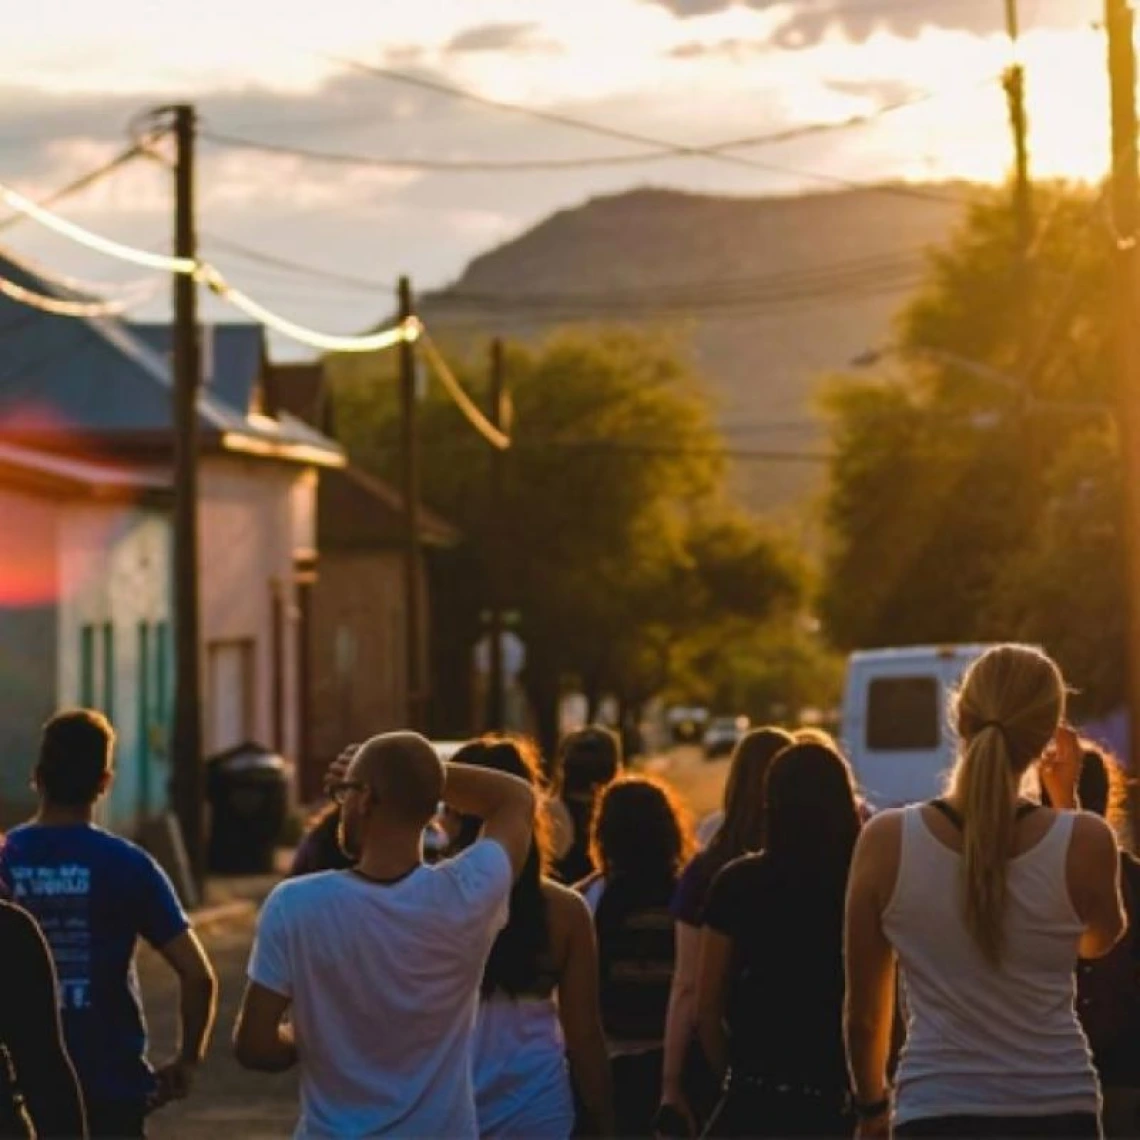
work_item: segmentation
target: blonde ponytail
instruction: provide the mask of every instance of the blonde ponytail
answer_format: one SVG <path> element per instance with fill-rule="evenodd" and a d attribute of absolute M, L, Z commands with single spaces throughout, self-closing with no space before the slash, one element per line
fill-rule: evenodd
<path fill-rule="evenodd" d="M 1016 797 L 1023 775 L 1052 739 L 1064 711 L 1065 687 L 1059 668 L 1049 657 L 1036 648 L 1010 644 L 989 649 L 969 669 L 956 696 L 954 711 L 961 748 L 948 788 L 963 818 L 961 873 L 963 917 L 966 928 L 986 960 L 995 967 L 1002 963 L 1008 864 L 1013 852 L 1016 826 Z"/>
<path fill-rule="evenodd" d="M 1013 844 L 1015 823 L 1014 795 L 1017 785 L 1004 735 L 998 726 L 991 725 L 976 734 L 965 750 L 957 772 L 956 789 L 963 816 L 962 872 L 965 924 L 985 958 L 993 965 L 1000 965 L 1004 943 L 1004 916 L 1006 896 L 1007 861 Z"/>

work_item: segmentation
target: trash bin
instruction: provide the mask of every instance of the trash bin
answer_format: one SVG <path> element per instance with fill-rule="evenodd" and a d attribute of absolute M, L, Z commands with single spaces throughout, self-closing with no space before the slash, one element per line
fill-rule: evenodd
<path fill-rule="evenodd" d="M 274 852 L 281 834 L 287 811 L 287 782 L 285 761 L 266 747 L 247 741 L 208 759 L 207 795 L 211 806 L 208 858 L 211 871 L 226 873 L 262 873 L 274 870 Z"/>

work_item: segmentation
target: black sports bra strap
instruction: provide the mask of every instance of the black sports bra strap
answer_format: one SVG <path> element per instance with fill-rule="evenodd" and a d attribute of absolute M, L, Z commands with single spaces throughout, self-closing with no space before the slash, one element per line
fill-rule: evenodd
<path fill-rule="evenodd" d="M 939 812 L 958 830 L 963 830 L 964 822 L 960 813 L 945 800 L 941 798 L 936 798 L 929 801 L 929 805 Z"/>
<path fill-rule="evenodd" d="M 929 801 L 929 806 L 940 812 L 957 830 L 962 830 L 964 825 L 962 817 L 958 811 L 942 798 L 937 798 Z M 1036 811 L 1041 805 L 1030 802 L 1025 802 L 1018 805 L 1015 814 L 1015 819 L 1019 821 Z"/>

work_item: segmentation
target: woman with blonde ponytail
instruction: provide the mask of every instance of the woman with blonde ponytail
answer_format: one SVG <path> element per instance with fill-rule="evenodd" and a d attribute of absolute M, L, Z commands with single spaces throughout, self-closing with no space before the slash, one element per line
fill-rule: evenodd
<path fill-rule="evenodd" d="M 1098 1137 L 1100 1096 L 1089 1050 L 1074 1009 L 1073 973 L 1077 958 L 1105 955 L 1124 930 L 1115 839 L 1101 818 L 1075 810 L 1080 743 L 1064 722 L 1065 686 L 1057 665 L 1039 649 L 1004 644 L 984 653 L 966 674 L 951 711 L 960 749 L 943 798 L 876 816 L 863 831 L 854 856 L 847 901 L 845 1034 L 860 1136 L 906 1136 L 1005 1137 Z M 894 1007 L 896 960 L 906 987 L 906 1043 L 900 1055 L 893 1097 L 886 1082 Z M 1022 797 L 1024 779 L 1036 764 L 1054 799 L 1051 808 Z"/>

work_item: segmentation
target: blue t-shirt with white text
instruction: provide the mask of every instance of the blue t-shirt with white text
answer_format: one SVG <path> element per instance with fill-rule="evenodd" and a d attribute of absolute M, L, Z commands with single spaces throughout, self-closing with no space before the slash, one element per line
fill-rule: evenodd
<path fill-rule="evenodd" d="M 49 943 L 58 975 L 61 1012 L 67 1047 L 87 1099 L 134 1102 L 145 1099 L 153 1086 L 153 1074 L 145 1058 L 146 1034 L 134 957 L 138 937 L 158 949 L 188 929 L 190 923 L 167 876 L 151 856 L 136 845 L 89 824 L 50 826 L 27 824 L 10 831 L 0 852 L 0 876 L 11 890 L 13 900 L 33 914 Z"/>

